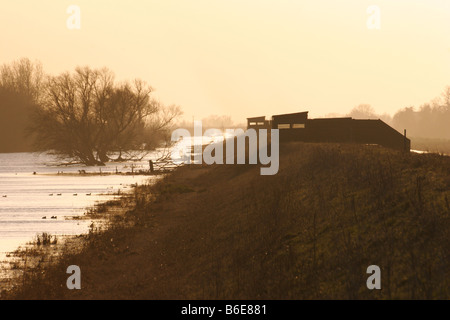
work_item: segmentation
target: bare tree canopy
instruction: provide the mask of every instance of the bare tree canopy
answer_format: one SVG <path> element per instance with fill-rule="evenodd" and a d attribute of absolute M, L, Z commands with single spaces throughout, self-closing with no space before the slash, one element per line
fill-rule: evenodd
<path fill-rule="evenodd" d="M 369 119 L 378 118 L 378 117 L 374 109 L 371 105 L 367 104 L 361 104 L 356 107 L 352 109 L 350 113 L 347 115 L 355 119 Z"/>
<path fill-rule="evenodd" d="M 372 106 L 368 104 L 360 104 L 352 109 L 352 110 L 346 115 L 355 119 L 380 119 L 388 124 L 392 124 L 392 117 L 388 114 L 377 114 Z"/>
<path fill-rule="evenodd" d="M 415 137 L 439 139 L 450 139 L 450 87 L 447 87 L 443 92 L 440 97 L 434 99 L 430 102 L 423 105 L 416 109 L 413 107 L 407 107 L 397 112 L 393 118 L 393 126 L 399 130 L 404 128 L 408 129 L 409 135 Z"/>
<path fill-rule="evenodd" d="M 0 66 L 0 152 L 24 152 L 33 150 L 32 141 L 32 137 L 26 135 L 26 129 L 30 122 L 31 115 L 36 107 L 40 99 L 42 85 L 45 77 L 40 63 L 25 58 Z"/>
<path fill-rule="evenodd" d="M 137 80 L 116 84 L 113 73 L 107 69 L 92 69 L 88 67 L 79 67 L 72 73 L 67 72 L 57 76 L 49 77 L 44 86 L 41 106 L 34 115 L 33 124 L 31 130 L 36 136 L 36 142 L 42 150 L 53 150 L 59 154 L 79 161 L 87 165 L 102 165 L 109 160 L 112 153 L 119 152 L 118 160 L 122 160 L 122 152 L 130 150 L 147 150 L 156 144 L 151 145 L 147 142 L 154 140 L 161 131 L 169 127 L 173 119 L 181 113 L 179 108 L 174 112 L 158 103 L 150 97 L 153 89 L 143 81 Z M 157 124 L 151 119 L 164 118 L 164 112 L 168 109 L 171 115 L 164 123 Z"/>
<path fill-rule="evenodd" d="M 45 76 L 40 62 L 33 62 L 27 58 L 23 58 L 10 64 L 5 64 L 0 67 L 0 87 L 4 90 L 27 98 L 34 102 L 39 102 L 40 95 Z"/>

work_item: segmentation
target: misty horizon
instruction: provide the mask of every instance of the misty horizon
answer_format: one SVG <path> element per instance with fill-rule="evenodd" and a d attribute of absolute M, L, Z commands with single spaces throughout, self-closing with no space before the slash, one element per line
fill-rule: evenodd
<path fill-rule="evenodd" d="M 40 60 L 49 74 L 58 74 L 81 65 L 88 65 L 94 68 L 108 67 L 114 70 L 119 81 L 136 77 L 146 80 L 156 89 L 155 96 L 169 104 L 182 105 L 185 120 L 205 118 L 211 114 L 228 115 L 237 123 L 252 115 L 310 111 L 312 117 L 322 117 L 332 113 L 346 114 L 359 104 L 370 104 L 378 114 L 393 114 L 400 109 L 412 106 L 418 107 L 437 96 L 448 84 L 450 48 L 448 43 L 450 23 L 450 3 L 439 1 L 416 2 L 379 0 L 372 3 L 356 0 L 339 3 L 332 1 L 319 2 L 291 1 L 263 2 L 259 1 L 227 2 L 196 1 L 192 2 L 177 1 L 126 3 L 122 1 L 104 1 L 90 2 L 81 0 L 76 3 L 80 9 L 81 17 L 80 29 L 70 30 L 66 26 L 68 4 L 63 2 L 41 1 L 37 7 L 30 1 L 9 3 L 2 8 L 0 27 L 8 32 L 2 34 L 2 43 L 8 43 L 8 49 L 0 53 L 0 64 L 9 63 L 21 57 Z M 381 14 L 381 26 L 373 31 L 366 26 L 371 15 L 366 11 L 371 4 L 379 6 Z"/>
<path fill-rule="evenodd" d="M 353 300 L 448 299 L 450 295 L 450 218 L 450 0 L 155 0 L 135 1 L 113 0 L 23 0 L 4 2 L 0 11 L 0 188 L 0 299 L 63 300 L 150 300 L 150 316 L 163 314 L 170 319 L 193 315 L 219 318 L 237 315 L 280 320 L 305 313 L 303 300 Z"/>

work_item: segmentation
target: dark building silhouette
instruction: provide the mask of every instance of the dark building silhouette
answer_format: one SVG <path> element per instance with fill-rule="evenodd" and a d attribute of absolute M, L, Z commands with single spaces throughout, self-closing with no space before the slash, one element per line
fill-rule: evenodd
<path fill-rule="evenodd" d="M 328 118 L 308 119 L 308 112 L 300 112 L 298 113 L 274 115 L 271 120 L 266 120 L 264 116 L 259 117 L 247 118 L 247 127 L 255 129 L 279 129 L 280 142 L 293 141 L 316 142 L 333 142 L 348 143 L 375 144 L 394 149 L 410 152 L 410 139 L 406 138 L 406 133 L 403 135 L 391 127 L 381 120 L 364 120 L 348 118 Z"/>

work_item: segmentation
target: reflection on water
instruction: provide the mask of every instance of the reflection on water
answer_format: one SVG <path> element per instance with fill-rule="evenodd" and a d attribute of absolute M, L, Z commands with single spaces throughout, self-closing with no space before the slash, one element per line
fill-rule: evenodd
<path fill-rule="evenodd" d="M 55 235 L 70 235 L 86 233 L 91 221 L 70 219 L 70 217 L 83 215 L 87 207 L 92 207 L 95 203 L 114 199 L 114 193 L 131 191 L 131 185 L 136 183 L 140 184 L 148 182 L 156 177 L 134 175 L 79 175 L 79 169 L 88 172 L 99 172 L 100 167 L 70 166 L 57 166 L 57 159 L 53 156 L 45 154 L 27 153 L 14 153 L 12 154 L 0 154 L 0 259 L 4 258 L 6 252 L 14 251 L 17 247 L 30 241 L 38 234 L 45 232 Z M 128 172 L 148 169 L 148 160 L 158 156 L 155 154 L 151 154 L 140 162 L 126 163 L 111 163 L 101 168 L 102 172 Z M 58 171 L 65 173 L 58 175 Z"/>

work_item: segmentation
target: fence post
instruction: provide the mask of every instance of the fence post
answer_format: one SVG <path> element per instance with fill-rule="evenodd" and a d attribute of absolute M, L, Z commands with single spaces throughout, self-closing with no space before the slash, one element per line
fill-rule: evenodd
<path fill-rule="evenodd" d="M 149 160 L 150 172 L 154 172 L 154 170 L 153 161 L 151 160 Z"/>
<path fill-rule="evenodd" d="M 406 151 L 407 142 L 406 139 L 407 139 L 406 136 L 406 129 L 404 129 L 404 140 L 403 138 L 404 142 L 404 148 L 403 149 L 405 153 Z"/>

